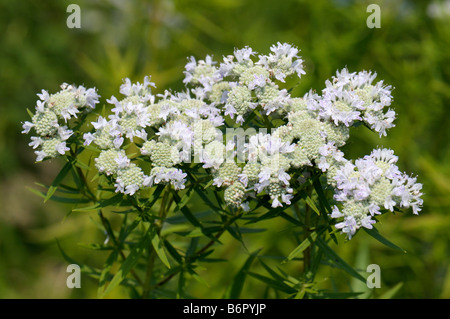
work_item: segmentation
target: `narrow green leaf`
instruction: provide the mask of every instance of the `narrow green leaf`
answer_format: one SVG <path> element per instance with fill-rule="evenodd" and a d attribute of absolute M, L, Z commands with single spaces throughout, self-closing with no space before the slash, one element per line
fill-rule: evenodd
<path fill-rule="evenodd" d="M 191 240 L 187 250 L 186 251 L 186 256 L 190 257 L 190 256 L 194 255 L 194 254 L 197 249 L 199 241 L 199 238 L 191 238 Z"/>
<path fill-rule="evenodd" d="M 228 232 L 231 235 L 242 244 L 244 244 L 242 238 L 242 237 L 239 231 L 238 232 L 238 228 L 233 228 L 230 226 L 226 226 L 225 228 Z"/>
<path fill-rule="evenodd" d="M 266 228 L 252 228 L 242 227 L 234 226 L 230 226 L 230 228 L 234 228 L 233 229 L 238 231 L 242 234 L 245 234 L 250 233 L 248 234 L 254 233 L 258 233 L 263 232 L 267 230 Z"/>
<path fill-rule="evenodd" d="M 27 107 L 26 110 L 28 114 L 30 117 L 31 118 L 35 117 L 34 116 L 34 115 Z"/>
<path fill-rule="evenodd" d="M 187 218 L 183 215 L 182 214 L 180 215 L 172 216 L 165 219 L 165 222 L 173 225 L 182 224 L 184 224 L 187 220 Z M 208 216 L 212 214 L 212 211 L 210 210 L 206 211 L 205 211 L 194 213 L 194 215 L 197 219 L 202 218 Z"/>
<path fill-rule="evenodd" d="M 380 234 L 377 229 L 373 227 L 372 229 L 363 228 L 365 232 L 383 244 L 393 249 L 406 253 L 406 250 L 405 250 L 391 242 Z"/>
<path fill-rule="evenodd" d="M 152 245 L 159 258 L 167 268 L 171 268 L 170 264 L 164 251 L 163 244 L 162 246 L 161 241 L 156 231 L 153 230 L 151 235 L 152 238 L 151 239 Z"/>
<path fill-rule="evenodd" d="M 205 279 L 204 279 L 200 276 L 190 267 L 187 268 L 189 274 L 198 282 L 206 286 L 206 287 L 210 287 L 208 283 L 207 283 Z"/>
<path fill-rule="evenodd" d="M 337 246 L 338 242 L 338 241 L 335 234 L 336 230 L 337 229 L 333 230 L 333 228 L 331 226 L 330 219 L 328 215 L 329 214 L 322 214 L 322 218 L 324 219 L 327 226 L 328 232 L 331 238 Z"/>
<path fill-rule="evenodd" d="M 289 215 L 285 212 L 283 212 L 280 214 L 280 218 L 281 217 L 288 221 L 297 226 L 304 227 L 305 227 L 304 223 L 299 220 L 296 219 Z"/>
<path fill-rule="evenodd" d="M 305 249 L 306 249 L 316 240 L 317 236 L 317 232 L 313 232 L 299 245 L 289 254 L 287 258 L 284 262 L 290 261 L 301 254 Z"/>
<path fill-rule="evenodd" d="M 147 201 L 145 205 L 150 208 L 155 204 L 165 187 L 165 185 L 161 185 L 163 184 L 159 185 L 155 189 L 152 194 Z"/>
<path fill-rule="evenodd" d="M 112 206 L 118 204 L 122 201 L 123 197 L 123 193 L 119 193 L 114 196 L 110 198 L 102 200 L 99 200 L 99 207 L 105 207 Z"/>
<path fill-rule="evenodd" d="M 329 247 L 327 243 L 322 239 L 319 237 L 317 237 L 316 243 L 322 250 L 325 255 L 332 261 L 335 266 L 342 269 L 355 278 L 363 282 L 366 282 L 366 279 L 360 275 L 357 271 L 350 266 L 339 256 L 337 254 L 333 249 Z"/>
<path fill-rule="evenodd" d="M 227 262 L 227 259 L 217 258 L 198 258 L 196 259 L 202 262 L 211 263 L 223 262 Z"/>
<path fill-rule="evenodd" d="M 57 192 L 68 194 L 75 194 L 79 195 L 80 193 L 78 189 L 71 188 L 61 183 L 59 186 L 60 186 L 57 190 Z M 51 187 L 40 183 L 34 183 L 37 185 L 47 190 Z"/>
<path fill-rule="evenodd" d="M 112 250 L 115 249 L 111 246 L 104 245 L 100 244 L 90 243 L 78 243 L 79 246 L 87 249 L 99 251 L 104 250 Z"/>
<path fill-rule="evenodd" d="M 205 191 L 201 190 L 196 187 L 195 190 L 200 197 L 201 197 L 205 204 L 206 204 L 213 209 L 214 212 L 220 212 L 218 211 L 227 212 L 223 210 L 223 209 L 216 206 L 210 201 L 209 197 L 205 195 Z"/>
<path fill-rule="evenodd" d="M 260 259 L 259 261 L 261 264 L 265 269 L 272 277 L 274 280 L 278 280 L 278 281 L 282 282 L 286 279 L 280 275 L 275 271 L 272 269 Z"/>
<path fill-rule="evenodd" d="M 96 153 L 100 153 L 102 151 L 99 148 L 94 146 L 94 143 L 90 144 L 92 145 L 84 145 L 84 147 L 86 150 L 90 150 L 96 152 Z"/>
<path fill-rule="evenodd" d="M 163 241 L 164 245 L 171 256 L 180 264 L 184 263 L 183 262 L 183 258 L 178 252 L 175 247 L 172 246 L 169 241 Z"/>
<path fill-rule="evenodd" d="M 244 224 L 250 224 L 269 219 L 275 218 L 279 216 L 282 212 L 284 207 L 278 207 L 274 209 L 273 209 L 266 207 L 267 208 L 270 210 L 266 213 L 258 217 L 251 219 L 247 222 Z"/>
<path fill-rule="evenodd" d="M 213 184 L 214 180 L 215 179 L 211 179 L 203 188 L 205 190 L 211 186 Z"/>
<path fill-rule="evenodd" d="M 57 188 L 67 174 L 71 169 L 72 168 L 72 164 L 71 162 L 67 162 L 55 178 L 50 187 L 45 197 L 44 202 L 45 203 L 50 199 L 55 192 Z"/>
<path fill-rule="evenodd" d="M 182 206 L 180 209 L 182 213 L 186 218 L 193 226 L 202 228 L 202 226 L 200 222 L 192 213 L 186 206 Z M 177 193 L 173 191 L 173 197 L 176 203 L 179 204 L 181 199 Z"/>
<path fill-rule="evenodd" d="M 92 169 L 89 166 L 78 160 L 77 159 L 74 163 L 74 165 L 82 169 L 88 170 Z"/>
<path fill-rule="evenodd" d="M 256 113 L 255 112 L 251 112 L 247 117 L 243 125 L 242 126 L 242 127 L 246 127 L 247 124 L 250 123 L 251 119 L 252 121 L 253 119 L 256 115 Z"/>
<path fill-rule="evenodd" d="M 313 275 L 314 276 L 310 279 L 313 280 L 314 280 L 315 275 L 316 276 L 318 269 L 321 264 L 322 257 L 323 255 L 323 251 L 319 249 L 313 254 L 313 256 L 310 266 L 310 270 Z"/>
<path fill-rule="evenodd" d="M 69 204 L 85 204 L 91 202 L 91 200 L 90 199 L 78 198 L 65 198 L 57 196 L 52 196 L 51 199 L 53 201 Z"/>
<path fill-rule="evenodd" d="M 95 205 L 84 207 L 74 209 L 71 211 L 78 212 L 87 211 L 96 210 L 100 207 L 98 206 L 100 205 L 96 204 Z"/>
<path fill-rule="evenodd" d="M 307 197 L 305 200 L 305 201 L 309 207 L 311 207 L 316 214 L 320 216 L 320 212 L 319 210 L 312 199 L 310 198 L 312 197 Z"/>
<path fill-rule="evenodd" d="M 69 204 L 76 204 L 89 203 L 90 201 L 89 199 L 70 197 L 63 197 L 52 195 L 50 199 L 53 201 L 58 202 Z M 43 193 L 30 187 L 26 187 L 28 190 L 37 195 L 43 198 L 46 198 L 46 194 Z"/>
<path fill-rule="evenodd" d="M 193 230 L 184 232 L 174 232 L 182 236 L 184 236 L 190 238 L 194 238 L 203 236 L 207 236 L 209 237 L 213 234 L 219 232 L 223 230 L 223 226 L 212 226 L 210 227 L 203 228 L 195 227 Z"/>
<path fill-rule="evenodd" d="M 403 286 L 403 282 L 401 282 L 380 296 L 379 299 L 390 299 L 394 298 L 394 297 Z"/>
<path fill-rule="evenodd" d="M 293 294 L 297 292 L 296 290 L 291 287 L 290 287 L 282 282 L 267 277 L 256 273 L 250 272 L 246 273 L 250 276 L 251 276 L 264 283 L 270 287 L 277 290 L 282 291 L 289 294 Z"/>
<path fill-rule="evenodd" d="M 230 287 L 226 294 L 225 299 L 238 299 L 242 291 L 247 273 L 249 269 L 257 255 L 261 250 L 262 249 L 259 249 L 248 257 L 246 261 L 242 267 L 239 271 L 234 277 Z"/>
<path fill-rule="evenodd" d="M 100 208 L 111 206 L 115 205 L 121 202 L 123 198 L 123 194 L 121 192 L 110 198 L 103 200 L 99 200 L 99 202 L 94 205 L 86 207 L 77 208 L 72 211 L 85 211 L 96 210 Z"/>
<path fill-rule="evenodd" d="M 99 283 L 97 291 L 97 295 L 100 299 L 104 291 L 104 287 L 108 280 L 107 280 L 110 274 L 110 269 L 111 271 L 112 266 L 117 259 L 119 254 L 117 249 L 111 252 L 111 253 L 106 261 L 102 271 L 100 275 Z"/>
<path fill-rule="evenodd" d="M 71 172 L 73 180 L 75 183 L 78 190 L 79 190 L 83 189 L 84 185 L 83 182 L 78 174 L 75 169 L 71 169 Z"/>
<path fill-rule="evenodd" d="M 118 238 L 118 242 L 122 244 L 131 232 L 139 225 L 142 220 L 141 217 L 137 217 L 132 223 L 123 229 L 123 231 L 121 231 Z"/>
<path fill-rule="evenodd" d="M 176 207 L 174 208 L 174 212 L 176 212 L 180 210 L 181 208 L 185 207 L 188 202 L 189 202 L 191 198 L 194 193 L 194 188 L 192 185 L 187 191 L 181 198 L 177 203 Z"/>
<path fill-rule="evenodd" d="M 324 213 L 320 215 L 324 220 L 327 226 L 331 239 L 336 243 L 334 244 L 338 244 L 337 238 L 336 237 L 330 224 L 329 216 L 328 215 L 332 210 L 330 205 L 324 193 L 322 186 L 320 182 L 320 175 L 319 175 L 315 178 L 313 178 L 313 185 L 318 196 L 318 197 L 320 208 Z"/>
<path fill-rule="evenodd" d="M 288 209 L 290 206 L 287 205 L 282 207 L 272 208 L 270 204 L 267 202 L 262 204 L 270 211 L 258 217 L 248 221 L 246 224 L 255 223 L 264 220 L 274 218 L 280 216 L 284 210 Z M 294 197 L 291 201 L 291 205 L 303 198 L 306 198 L 305 193 L 300 191 Z"/>
<path fill-rule="evenodd" d="M 184 293 L 185 283 L 186 281 L 184 273 L 184 269 L 182 268 L 179 274 L 177 292 L 176 297 L 177 299 L 184 298 Z"/>
<path fill-rule="evenodd" d="M 180 232 L 177 233 L 188 238 L 197 238 L 203 236 L 203 232 L 201 228 L 197 227 L 195 227 L 192 231 L 180 233 Z"/>
<path fill-rule="evenodd" d="M 98 172 L 94 174 L 90 181 L 90 183 L 92 183 L 98 179 L 100 178 L 100 173 Z"/>
<path fill-rule="evenodd" d="M 332 211 L 331 207 L 323 191 L 322 185 L 321 184 L 319 178 L 317 178 L 313 180 L 313 185 L 318 196 L 320 202 L 326 209 L 329 213 Z"/>

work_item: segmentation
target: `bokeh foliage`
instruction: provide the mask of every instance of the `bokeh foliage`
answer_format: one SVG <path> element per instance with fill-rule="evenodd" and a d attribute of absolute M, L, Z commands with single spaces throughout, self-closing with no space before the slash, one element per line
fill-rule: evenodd
<path fill-rule="evenodd" d="M 450 298 L 450 160 L 450 115 L 450 12 L 437 16 L 430 15 L 429 1 L 284 0 L 280 2 L 265 0 L 240 0 L 76 1 L 25 1 L 0 0 L 0 188 L 0 298 L 90 298 L 96 296 L 96 282 L 84 276 L 82 289 L 71 291 L 65 285 L 67 263 L 63 259 L 56 243 L 56 238 L 68 254 L 88 263 L 102 265 L 106 255 L 101 253 L 94 254 L 76 243 L 102 242 L 106 237 L 99 229 L 95 213 L 70 213 L 71 206 L 45 203 L 26 189 L 36 182 L 50 183 L 61 166 L 60 162 L 54 161 L 36 165 L 26 137 L 21 135 L 21 121 L 27 120 L 26 108 L 34 108 L 37 93 L 43 88 L 55 93 L 63 82 L 97 86 L 103 102 L 118 90 L 123 78 L 130 77 L 132 81 L 142 81 L 144 75 L 151 75 L 160 93 L 167 89 L 180 90 L 187 55 L 203 59 L 207 53 L 218 59 L 247 44 L 258 52 L 267 53 L 269 47 L 278 41 L 291 43 L 299 47 L 306 66 L 306 74 L 299 83 L 287 83 L 293 88 L 292 95 L 301 95 L 310 88 L 321 90 L 326 79 L 345 66 L 351 71 L 372 70 L 378 72 L 378 78 L 395 87 L 393 106 L 398 115 L 395 127 L 382 139 L 362 126 L 354 129 L 345 153 L 350 159 L 363 156 L 379 145 L 394 149 L 400 160 L 397 166 L 409 173 L 416 172 L 424 186 L 424 209 L 419 217 L 401 213 L 383 217 L 378 228 L 383 235 L 407 251 L 403 254 L 379 244 L 362 232 L 349 242 L 340 237 L 340 246 L 334 247 L 348 263 L 364 271 L 368 264 L 379 263 L 382 273 L 382 288 L 372 292 L 372 297 L 381 297 L 394 288 L 396 298 Z M 268 229 L 260 234 L 248 234 L 246 241 L 247 251 L 233 238 L 225 238 L 215 253 L 215 258 L 226 258 L 230 262 L 207 265 L 200 273 L 208 283 L 208 287 L 193 281 L 188 293 L 197 298 L 220 298 L 226 293 L 231 277 L 239 272 L 251 252 L 262 248 L 264 255 L 278 256 L 289 254 L 298 244 L 289 238 L 285 221 L 257 225 Z M 324 267 L 318 278 L 326 278 L 318 284 L 324 287 L 338 286 L 343 290 L 367 289 L 348 279 L 344 272 Z M 261 289 L 261 282 L 247 276 L 241 296 L 249 298 L 279 297 Z M 68 29 L 66 8 L 71 2 L 81 6 L 82 29 Z M 381 29 L 369 29 L 366 25 L 368 3 L 378 3 L 381 9 Z M 275 257 L 262 260 L 295 274 L 297 264 L 282 265 Z M 255 272 L 266 275 L 260 260 L 254 260 Z M 127 297 L 126 292 L 117 289 L 109 297 Z"/>

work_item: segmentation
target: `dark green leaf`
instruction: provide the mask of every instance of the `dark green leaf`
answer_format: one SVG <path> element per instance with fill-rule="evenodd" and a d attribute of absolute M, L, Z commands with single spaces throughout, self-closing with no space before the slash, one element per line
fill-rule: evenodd
<path fill-rule="evenodd" d="M 186 206 L 183 206 L 180 208 L 182 213 L 191 224 L 196 227 L 202 228 L 202 226 L 200 222 L 192 213 Z M 180 199 L 179 195 L 175 192 L 173 192 L 174 199 L 177 204 L 179 204 L 181 199 Z"/>
<path fill-rule="evenodd" d="M 234 226 L 230 226 L 230 228 L 232 228 L 238 231 L 242 234 L 245 234 L 250 233 L 248 234 L 254 233 L 258 233 L 266 231 L 268 229 L 262 228 L 252 228 L 242 227 Z"/>
<path fill-rule="evenodd" d="M 78 208 L 73 210 L 74 211 L 83 211 L 96 210 L 100 208 L 117 205 L 121 202 L 123 198 L 123 194 L 121 192 L 110 198 L 102 200 L 98 200 L 100 201 L 94 205 L 91 206 Z"/>
<path fill-rule="evenodd" d="M 165 185 L 161 185 L 163 184 L 159 185 L 158 185 L 152 194 L 147 201 L 145 205 L 150 208 L 155 204 L 165 187 Z"/>
<path fill-rule="evenodd" d="M 323 191 L 322 185 L 321 184 L 319 178 L 317 178 L 313 180 L 313 185 L 318 196 L 319 200 L 319 201 L 326 209 L 329 214 L 332 210 L 330 205 Z"/>
<path fill-rule="evenodd" d="M 225 228 L 228 232 L 230 235 L 243 244 L 242 236 L 241 235 L 237 228 L 234 228 L 230 226 L 226 226 Z"/>
<path fill-rule="evenodd" d="M 261 260 L 260 261 L 260 262 L 267 272 L 271 275 L 274 280 L 278 280 L 278 281 L 282 282 L 287 279 L 283 277 L 276 272 L 267 265 Z"/>
<path fill-rule="evenodd" d="M 194 192 L 194 188 L 192 185 L 187 191 L 181 198 L 177 203 L 176 207 L 174 208 L 174 212 L 176 212 L 186 206 L 186 205 L 190 200 Z"/>
<path fill-rule="evenodd" d="M 317 245 L 321 248 L 323 252 L 332 262 L 335 266 L 342 269 L 355 278 L 365 283 L 366 283 L 366 279 L 360 275 L 357 271 L 350 266 L 339 256 L 338 256 L 336 252 L 334 252 L 322 238 L 318 237 L 316 241 Z"/>
<path fill-rule="evenodd" d="M 287 256 L 287 259 L 283 262 L 290 261 L 296 257 L 297 257 L 306 249 L 316 240 L 318 234 L 315 232 L 313 232 L 299 245 Z"/>
<path fill-rule="evenodd" d="M 259 249 L 259 250 L 253 253 L 249 256 L 244 264 L 237 274 L 235 275 L 224 298 L 227 299 L 235 299 L 239 298 L 242 291 L 247 274 L 254 260 L 261 249 Z"/>
<path fill-rule="evenodd" d="M 216 206 L 211 202 L 207 195 L 205 195 L 205 191 L 201 190 L 196 187 L 195 190 L 200 197 L 201 197 L 205 204 L 206 204 L 214 210 L 214 212 L 222 211 L 225 212 L 223 209 Z"/>
<path fill-rule="evenodd" d="M 209 287 L 209 284 L 200 276 L 190 267 L 187 268 L 189 274 L 197 281 L 202 284 L 206 286 L 207 287 Z"/>
<path fill-rule="evenodd" d="M 186 280 L 185 279 L 184 270 L 182 269 L 179 274 L 178 282 L 177 293 L 177 298 L 184 298 L 184 292 Z"/>
<path fill-rule="evenodd" d="M 137 217 L 132 223 L 123 229 L 119 235 L 118 240 L 119 243 L 123 243 L 130 233 L 138 226 L 142 219 L 139 217 Z"/>
<path fill-rule="evenodd" d="M 110 250 L 115 249 L 111 246 L 109 246 L 100 244 L 78 243 L 79 246 L 87 249 L 99 251 L 104 250 Z"/>
<path fill-rule="evenodd" d="M 193 238 L 191 238 L 191 240 L 187 250 L 186 251 L 186 256 L 190 257 L 191 256 L 194 254 L 197 249 L 198 244 L 199 242 L 199 238 L 195 237 Z"/>
<path fill-rule="evenodd" d="M 161 244 L 161 240 L 155 230 L 151 230 L 151 234 L 150 236 L 152 245 L 159 258 L 167 268 L 171 268 L 170 264 L 164 251 L 163 245 Z"/>
<path fill-rule="evenodd" d="M 67 162 L 58 174 L 52 183 L 45 197 L 44 202 L 44 203 L 48 201 L 52 196 L 55 192 L 57 188 L 62 181 L 70 170 L 71 170 L 72 166 L 72 164 L 69 160 L 69 162 Z"/>
<path fill-rule="evenodd" d="M 286 212 L 282 212 L 280 215 L 280 217 L 281 217 L 288 221 L 297 226 L 304 227 L 305 227 L 304 223 L 303 223 L 300 221 L 287 214 Z"/>
<path fill-rule="evenodd" d="M 311 197 L 307 197 L 305 200 L 306 204 L 311 208 L 312 208 L 315 213 L 320 216 L 320 212 L 316 205 L 315 204 Z"/>
<path fill-rule="evenodd" d="M 187 220 L 187 218 L 183 215 L 179 215 L 175 216 L 172 216 L 165 219 L 165 222 L 171 224 L 175 225 L 176 224 L 181 224 L 186 222 Z M 207 211 L 206 211 L 194 213 L 194 216 L 198 219 L 205 217 L 212 214 L 212 212 L 213 211 L 209 210 Z"/>
<path fill-rule="evenodd" d="M 178 252 L 170 243 L 169 241 L 164 241 L 163 243 L 170 255 L 180 264 L 184 263 L 183 262 L 183 258 Z"/>
<path fill-rule="evenodd" d="M 372 229 L 363 228 L 365 232 L 383 244 L 393 249 L 406 253 L 406 250 L 405 250 L 391 242 L 381 235 L 376 228 L 373 227 Z"/>
<path fill-rule="evenodd" d="M 277 290 L 285 292 L 285 293 L 292 294 L 297 292 L 295 289 L 287 285 L 282 282 L 277 281 L 279 280 L 274 280 L 265 276 L 263 276 L 259 274 L 251 272 L 248 272 L 248 275 L 253 277 L 269 286 L 270 287 Z"/>

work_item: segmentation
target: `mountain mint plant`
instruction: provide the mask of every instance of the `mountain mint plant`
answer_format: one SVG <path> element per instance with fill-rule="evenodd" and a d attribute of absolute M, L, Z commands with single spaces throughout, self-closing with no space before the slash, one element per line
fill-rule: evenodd
<path fill-rule="evenodd" d="M 318 266 L 322 260 L 330 260 L 330 265 L 346 269 L 350 275 L 363 280 L 360 273 L 336 264 L 336 259 L 330 252 L 330 240 L 337 242 L 338 233 L 342 233 L 346 239 L 351 239 L 362 229 L 391 247 L 396 247 L 373 228 L 381 214 L 411 208 L 415 215 L 422 209 L 421 186 L 415 178 L 400 171 L 394 151 L 379 147 L 360 159 L 347 159 L 342 149 L 347 142 L 354 127 L 362 124 L 382 137 L 394 126 L 396 112 L 390 107 L 392 100 L 392 87 L 376 80 L 376 72 L 351 72 L 345 67 L 325 82 L 325 88 L 320 92 L 310 91 L 296 98 L 285 87 L 287 78 L 294 77 L 300 78 L 305 72 L 299 50 L 292 45 L 279 43 L 272 46 L 268 55 L 259 55 L 249 47 L 241 48 L 217 63 L 210 55 L 199 61 L 190 56 L 184 72 L 185 91 L 179 92 L 166 91 L 162 94 L 153 94 L 154 84 L 145 76 L 143 83 L 133 83 L 126 78 L 120 88 L 120 95 L 110 97 L 102 111 L 97 107 L 100 97 L 95 88 L 63 84 L 61 91 L 51 94 L 43 90 L 30 120 L 23 123 L 23 133 L 32 133 L 30 145 L 35 151 L 37 162 L 64 157 L 66 164 L 46 192 L 38 192 L 43 198 L 78 204 L 74 211 L 97 211 L 108 238 L 102 247 L 113 247 L 104 269 L 87 271 L 92 276 L 99 279 L 99 295 L 103 296 L 119 284 L 129 286 L 133 296 L 157 298 L 163 296 L 163 287 L 177 291 L 171 296 L 187 297 L 185 273 L 197 278 L 196 268 L 208 260 L 223 233 L 228 232 L 239 241 L 245 240 L 239 230 L 244 223 L 252 224 L 273 218 L 282 218 L 294 225 L 300 245 L 284 261 L 301 262 L 301 270 L 295 283 L 290 279 L 280 285 L 286 288 L 287 297 L 296 297 L 306 284 L 314 283 Z M 177 217 L 183 218 L 187 232 L 163 231 Z M 327 290 L 310 288 L 300 296 L 314 298 L 326 297 Z M 119 212 L 123 221 L 120 229 L 114 229 L 107 216 Z M 208 208 L 205 218 L 191 203 L 201 203 Z M 111 264 L 121 262 L 121 272 L 111 273 Z M 147 263 L 146 269 L 137 267 L 139 262 Z"/>

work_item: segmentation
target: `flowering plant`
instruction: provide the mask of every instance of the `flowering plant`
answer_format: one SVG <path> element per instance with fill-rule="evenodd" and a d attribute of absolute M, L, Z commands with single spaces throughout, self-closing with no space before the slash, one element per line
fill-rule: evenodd
<path fill-rule="evenodd" d="M 120 88 L 121 98 L 113 96 L 107 101 L 112 107 L 110 115 L 105 107 L 94 121 L 89 121 L 100 98 L 95 88 L 63 84 L 62 90 L 54 94 L 42 90 L 31 120 L 23 123 L 23 133 L 35 132 L 29 145 L 36 149 L 37 162 L 63 156 L 67 162 L 46 192 L 38 192 L 43 198 L 78 204 L 74 211 L 96 210 L 109 239 L 100 247 L 112 249 L 103 269 L 86 271 L 99 280 L 99 293 L 102 297 L 119 284 L 127 285 L 136 294 L 144 298 L 161 296 L 163 287 L 178 277 L 178 297 L 183 297 L 186 274 L 201 280 L 195 270 L 199 264 L 208 260 L 223 233 L 227 232 L 242 243 L 241 225 L 274 218 L 283 218 L 295 226 L 300 245 L 285 257 L 285 261 L 301 261 L 302 271 L 298 279 L 290 279 L 274 287 L 290 296 L 323 297 L 327 293 L 310 287 L 321 260 L 326 258 L 332 266 L 340 267 L 359 280 L 365 279 L 336 255 L 329 245 L 339 231 L 351 240 L 361 228 L 386 245 L 397 248 L 374 228 L 378 215 L 409 207 L 415 215 L 422 209 L 421 184 L 396 166 L 398 158 L 391 149 L 377 148 L 368 155 L 355 161 L 345 158 L 341 149 L 350 137 L 351 128 L 362 124 L 382 137 L 393 126 L 396 113 L 390 108 L 392 87 L 381 81 L 375 82 L 376 74 L 372 72 L 351 72 L 344 68 L 329 80 L 320 94 L 311 90 L 301 97 L 293 97 L 284 86 L 287 77 L 300 77 L 305 73 L 298 49 L 291 45 L 278 43 L 272 46 L 268 55 L 258 55 L 249 47 L 237 50 L 218 63 L 210 56 L 198 61 L 192 56 L 185 67 L 185 92 L 166 92 L 156 95 L 151 92 L 155 85 L 145 76 L 143 83 L 133 83 L 127 78 Z M 166 224 L 173 222 L 179 214 L 189 229 L 183 232 L 164 232 Z M 188 206 L 195 195 L 201 200 L 211 214 L 203 215 Z M 124 217 L 119 230 L 113 229 L 107 215 L 119 212 Z M 277 281 L 283 276 L 268 268 L 273 280 Z M 110 274 L 114 262 L 120 262 L 120 271 Z M 70 171 L 73 178 L 71 185 L 63 182 Z M 146 262 L 145 271 L 136 266 L 141 260 Z M 236 297 L 236 288 L 227 297 Z M 233 280 L 233 287 L 239 287 Z"/>

